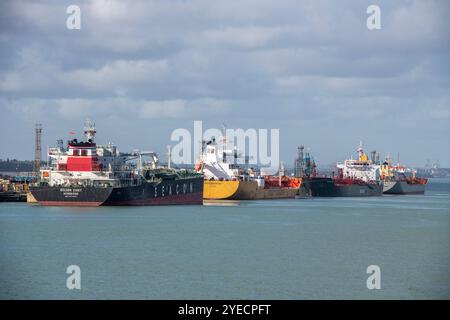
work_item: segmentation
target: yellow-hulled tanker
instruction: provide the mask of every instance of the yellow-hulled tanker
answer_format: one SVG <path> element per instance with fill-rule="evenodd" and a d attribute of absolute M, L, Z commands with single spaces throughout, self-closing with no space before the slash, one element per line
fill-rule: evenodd
<path fill-rule="evenodd" d="M 211 141 L 204 143 L 202 156 L 196 166 L 196 170 L 203 173 L 205 177 L 204 184 L 203 198 L 207 200 L 247 200 L 270 199 L 295 198 L 298 193 L 300 183 L 298 179 L 294 179 L 282 176 L 278 177 L 263 177 L 251 171 L 244 170 L 235 164 L 227 162 L 227 157 L 237 159 L 236 151 L 234 154 L 225 148 L 225 143 L 222 144 L 221 150 L 213 137 Z"/>

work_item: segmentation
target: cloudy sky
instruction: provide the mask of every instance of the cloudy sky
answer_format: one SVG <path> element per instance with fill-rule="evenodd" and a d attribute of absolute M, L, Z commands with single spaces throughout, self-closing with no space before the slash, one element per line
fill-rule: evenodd
<path fill-rule="evenodd" d="M 204 127 L 253 128 L 280 128 L 281 159 L 291 165 L 299 143 L 308 146 L 320 164 L 328 164 L 348 157 L 362 139 L 368 150 L 376 149 L 383 153 L 400 154 L 402 161 L 409 165 L 424 165 L 427 159 L 440 159 L 441 165 L 450 167 L 450 1 L 316 1 L 284 0 L 114 1 L 110 0 L 86 1 L 15 1 L 1 1 L 0 8 L 0 158 L 32 159 L 34 154 L 34 123 L 39 122 L 44 125 L 43 146 L 54 145 L 57 138 L 67 139 L 69 131 L 80 132 L 85 118 L 90 116 L 97 124 L 99 142 L 115 142 L 124 150 L 134 148 L 151 149 L 163 154 L 174 128 L 193 129 L 193 120 L 203 120 Z M 381 7 L 381 30 L 367 30 L 367 8 L 372 3 Z M 76 3 L 81 9 L 81 30 L 68 30 L 66 7 Z"/>

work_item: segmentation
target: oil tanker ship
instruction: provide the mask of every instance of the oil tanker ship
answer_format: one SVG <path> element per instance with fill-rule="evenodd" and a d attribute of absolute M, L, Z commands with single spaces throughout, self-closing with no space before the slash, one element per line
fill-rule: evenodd
<path fill-rule="evenodd" d="M 62 140 L 58 141 L 57 148 L 48 148 L 49 166 L 40 170 L 40 181 L 30 187 L 30 191 L 35 200 L 42 205 L 67 206 L 103 206 L 142 205 L 203 204 L 203 177 L 195 172 L 184 170 L 178 170 L 158 166 L 158 156 L 153 152 L 146 152 L 136 151 L 129 153 L 121 153 L 116 146 L 109 144 L 105 146 L 97 145 L 94 141 L 96 132 L 95 126 L 91 121 L 87 121 L 84 130 L 86 141 L 84 142 L 73 139 L 68 142 L 67 149 L 63 145 Z M 150 161 L 143 161 L 143 157 L 148 157 Z"/>
<path fill-rule="evenodd" d="M 256 170 L 250 169 L 245 169 L 235 163 L 229 163 L 228 159 L 237 159 L 238 155 L 236 150 L 232 151 L 226 148 L 226 138 L 223 138 L 220 146 L 214 138 L 208 142 L 204 141 L 202 145 L 202 153 L 200 159 L 197 163 L 195 169 L 205 177 L 204 186 L 204 199 L 211 200 L 247 200 L 270 199 L 295 198 L 298 193 L 300 183 L 298 179 L 285 177 L 281 168 L 278 177 L 263 175 Z"/>
<path fill-rule="evenodd" d="M 303 179 L 304 186 L 307 191 L 308 189 L 312 197 L 354 197 L 377 196 L 381 196 L 383 191 L 383 187 L 380 181 L 380 166 L 376 164 L 374 160 L 369 160 L 363 149 L 361 144 L 357 150 L 358 156 L 358 160 L 349 159 L 337 164 L 338 171 L 338 175 L 333 177 L 326 177 L 310 176 Z"/>
<path fill-rule="evenodd" d="M 382 196 L 382 187 L 379 183 L 373 182 L 367 182 L 357 179 L 332 177 L 311 177 L 304 180 L 305 188 L 310 191 L 311 196 L 316 197 L 347 197 L 370 196 Z"/>
<path fill-rule="evenodd" d="M 399 164 L 396 166 L 391 165 L 391 160 L 389 156 L 388 156 L 385 162 L 381 165 L 381 178 L 383 182 L 383 194 L 397 194 L 401 195 L 412 194 L 424 194 L 428 180 L 423 178 L 416 177 L 416 172 L 412 169 L 412 176 L 407 176 L 406 174 L 407 168 Z"/>

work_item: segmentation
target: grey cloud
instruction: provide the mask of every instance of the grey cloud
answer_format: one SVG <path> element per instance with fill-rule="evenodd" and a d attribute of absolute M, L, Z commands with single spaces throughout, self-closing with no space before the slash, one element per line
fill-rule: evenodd
<path fill-rule="evenodd" d="M 414 164 L 422 164 L 427 157 L 447 157 L 440 162 L 450 164 L 450 154 L 437 151 L 423 137 L 431 139 L 437 144 L 448 147 L 449 119 L 449 96 L 450 8 L 448 1 L 378 1 L 382 11 L 382 30 L 370 31 L 366 28 L 366 8 L 372 1 L 349 1 L 342 3 L 333 1 L 255 0 L 231 1 L 112 1 L 76 1 L 82 11 L 82 30 L 72 31 L 65 29 L 66 9 L 73 1 L 5 1 L 0 4 L 0 103 L 2 123 L 15 123 L 21 133 L 16 138 L 24 142 L 24 148 L 14 147 L 2 139 L 0 156 L 32 157 L 32 140 L 25 136 L 35 121 L 43 122 L 50 135 L 75 126 L 87 116 L 95 117 L 107 134 L 117 134 L 109 127 L 122 128 L 120 141 L 127 147 L 150 142 L 164 149 L 171 130 L 179 126 L 190 127 L 190 120 L 201 119 L 213 126 L 274 127 L 282 129 L 283 157 L 292 159 L 297 143 L 310 143 L 322 162 L 331 162 L 352 150 L 354 144 L 363 139 L 383 149 L 399 150 Z M 156 133 L 148 140 L 142 135 L 149 127 Z M 4 124 L 1 134 L 10 131 Z"/>

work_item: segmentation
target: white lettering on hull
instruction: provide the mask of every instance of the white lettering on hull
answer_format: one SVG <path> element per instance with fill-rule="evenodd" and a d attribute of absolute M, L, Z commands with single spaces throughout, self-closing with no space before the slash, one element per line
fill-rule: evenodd
<path fill-rule="evenodd" d="M 79 194 L 82 190 L 83 189 L 77 188 L 78 189 L 66 188 L 61 188 L 60 191 L 66 199 L 67 198 L 78 198 Z"/>

